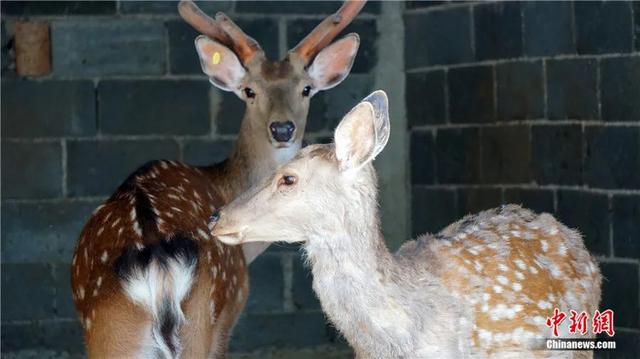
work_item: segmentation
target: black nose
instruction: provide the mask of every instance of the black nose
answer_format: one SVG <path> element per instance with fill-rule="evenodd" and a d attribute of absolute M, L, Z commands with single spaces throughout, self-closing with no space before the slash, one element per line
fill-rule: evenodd
<path fill-rule="evenodd" d="M 220 218 L 220 210 L 218 209 L 209 217 L 209 221 L 208 224 L 209 230 L 212 230 Z"/>
<path fill-rule="evenodd" d="M 269 127 L 273 138 L 279 142 L 288 142 L 291 138 L 295 129 L 295 124 L 289 120 L 285 122 L 272 122 Z"/>

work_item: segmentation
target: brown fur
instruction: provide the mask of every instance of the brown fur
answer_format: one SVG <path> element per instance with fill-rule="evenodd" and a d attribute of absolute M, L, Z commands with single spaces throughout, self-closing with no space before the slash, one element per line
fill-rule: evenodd
<path fill-rule="evenodd" d="M 230 181 L 236 174 L 234 169 L 227 165 L 205 168 L 198 168 L 171 161 L 159 161 L 151 164 L 146 172 L 138 174 L 134 180 L 138 187 L 143 189 L 158 212 L 160 234 L 167 235 L 176 232 L 186 232 L 199 243 L 199 263 L 194 288 L 182 306 L 189 325 L 183 327 L 181 335 L 185 348 L 185 354 L 208 353 L 212 342 L 219 344 L 213 353 L 223 353 L 226 349 L 227 337 L 237 312 L 241 310 L 248 294 L 248 277 L 241 248 L 226 246 L 212 239 L 207 228 L 207 219 L 214 210 L 234 196 L 241 181 Z M 147 238 L 138 234 L 130 218 L 133 206 L 131 190 L 119 190 L 90 218 L 82 233 L 74 257 L 72 269 L 72 284 L 74 300 L 85 331 L 88 353 L 91 357 L 116 356 L 127 353 L 134 353 L 139 349 L 140 333 L 150 324 L 151 318 L 139 307 L 130 302 L 121 289 L 120 282 L 113 269 L 114 262 L 126 247 L 138 243 L 150 244 Z M 202 308 L 209 308 L 209 303 L 215 303 L 215 312 L 210 315 L 203 315 Z M 221 317 L 232 318 L 222 322 L 214 320 Z M 215 276 L 211 270 L 217 267 Z"/>

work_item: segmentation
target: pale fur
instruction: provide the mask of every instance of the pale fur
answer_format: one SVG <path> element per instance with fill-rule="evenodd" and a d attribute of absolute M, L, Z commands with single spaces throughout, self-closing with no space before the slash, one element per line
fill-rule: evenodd
<path fill-rule="evenodd" d="M 144 269 L 136 268 L 122 284 L 127 295 L 136 303 L 146 310 L 154 319 L 153 323 L 148 334 L 149 338 L 144 341 L 152 344 L 155 348 L 163 353 L 167 359 L 174 356 L 161 335 L 160 320 L 162 306 L 170 305 L 171 315 L 178 320 L 171 337 L 173 337 L 172 343 L 179 346 L 178 334 L 177 329 L 186 321 L 180 304 L 189 292 L 194 276 L 196 262 L 188 263 L 172 257 L 167 261 L 166 266 L 161 265 L 155 259 Z M 180 347 L 176 348 L 177 356 L 180 352 Z"/>
<path fill-rule="evenodd" d="M 224 209 L 212 233 L 225 243 L 235 244 L 259 241 L 272 241 L 302 242 L 313 274 L 313 287 L 326 314 L 354 348 L 357 358 L 527 358 L 531 357 L 562 358 L 591 357 L 592 353 L 535 351 L 535 339 L 550 336 L 549 329 L 539 325 L 533 335 L 519 327 L 512 333 L 500 333 L 499 337 L 513 340 L 513 344 L 488 346 L 474 343 L 473 336 L 476 324 L 473 302 L 475 295 L 486 295 L 492 284 L 504 280 L 480 275 L 469 276 L 474 285 L 458 292 L 440 278 L 448 268 L 451 254 L 444 247 L 455 242 L 462 233 L 477 236 L 486 241 L 483 246 L 496 247 L 496 258 L 478 258 L 478 266 L 509 256 L 500 245 L 502 239 L 488 231 L 508 224 L 530 225 L 559 231 L 569 251 L 576 254 L 575 264 L 584 280 L 588 282 L 588 290 L 579 299 L 567 294 L 559 302 L 562 309 L 595 311 L 600 299 L 600 275 L 594 260 L 586 250 L 579 234 L 565 227 L 548 214 L 538 215 L 514 205 L 484 212 L 451 225 L 435 237 L 426 235 L 404 244 L 396 254 L 391 254 L 386 247 L 380 228 L 377 199 L 377 179 L 371 161 L 382 149 L 388 138 L 388 116 L 386 112 L 386 96 L 378 91 L 364 100 L 372 106 L 358 106 L 344 118 L 336 131 L 335 145 L 316 145 L 303 149 L 294 160 L 278 170 L 275 176 L 241 196 Z M 518 300 L 493 308 L 495 316 L 512 316 L 520 309 Z M 285 176 L 296 176 L 295 185 L 282 185 Z M 553 265 L 541 263 L 545 271 L 553 272 Z M 493 336 L 494 332 L 481 333 L 481 339 Z M 362 116 L 366 108 L 373 112 L 368 117 Z M 341 155 L 336 155 L 336 147 L 346 151 Z M 362 140 L 363 133 L 374 137 Z M 371 147 L 370 152 L 360 146 Z M 353 132 L 354 127 L 365 126 Z"/>

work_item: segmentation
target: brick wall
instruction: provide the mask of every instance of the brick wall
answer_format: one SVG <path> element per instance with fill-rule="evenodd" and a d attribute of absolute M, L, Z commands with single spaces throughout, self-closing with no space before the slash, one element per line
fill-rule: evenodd
<path fill-rule="evenodd" d="M 151 159 L 177 159 L 193 164 L 211 164 L 226 158 L 237 133 L 245 106 L 234 94 L 220 92 L 211 86 L 201 71 L 193 43 L 197 33 L 178 17 L 176 2 L 115 2 L 23 3 L 2 1 L 2 353 L 30 350 L 78 354 L 82 352 L 81 333 L 71 299 L 69 265 L 78 234 L 89 215 L 136 167 Z M 251 266 L 251 293 L 246 310 L 236 329 L 231 345 L 232 352 L 246 352 L 267 347 L 299 348 L 325 346 L 347 351 L 325 320 L 310 286 L 310 278 L 296 247 L 274 246 Z M 258 40 L 270 58 L 280 58 L 323 18 L 340 6 L 340 2 L 271 3 L 222 1 L 199 4 L 209 14 L 224 10 L 251 36 Z M 326 141 L 340 117 L 355 103 L 373 90 L 377 60 L 377 21 L 381 3 L 370 3 L 345 32 L 359 32 L 363 43 L 351 75 L 340 86 L 313 98 L 309 119 L 307 142 Z M 18 78 L 15 73 L 12 37 L 15 20 L 21 18 L 46 21 L 50 24 L 53 72 L 44 78 Z"/>
<path fill-rule="evenodd" d="M 510 202 L 520 203 L 535 210 L 553 213 L 568 226 L 580 228 L 590 250 L 598 256 L 605 277 L 603 307 L 612 308 L 616 312 L 617 338 L 628 358 L 640 352 L 640 277 L 640 3 L 619 2 L 435 3 L 411 3 L 405 9 L 406 109 L 411 136 L 410 155 L 413 234 L 436 230 L 466 214 Z M 622 357 L 620 350 L 610 357 Z"/>

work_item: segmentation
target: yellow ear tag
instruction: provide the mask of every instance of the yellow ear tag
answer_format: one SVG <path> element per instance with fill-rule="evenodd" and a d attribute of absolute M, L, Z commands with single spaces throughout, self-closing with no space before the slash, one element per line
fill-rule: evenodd
<path fill-rule="evenodd" d="M 212 58 L 212 63 L 215 65 L 219 64 L 221 59 L 221 57 L 220 53 L 216 51 L 216 52 L 213 53 Z"/>

